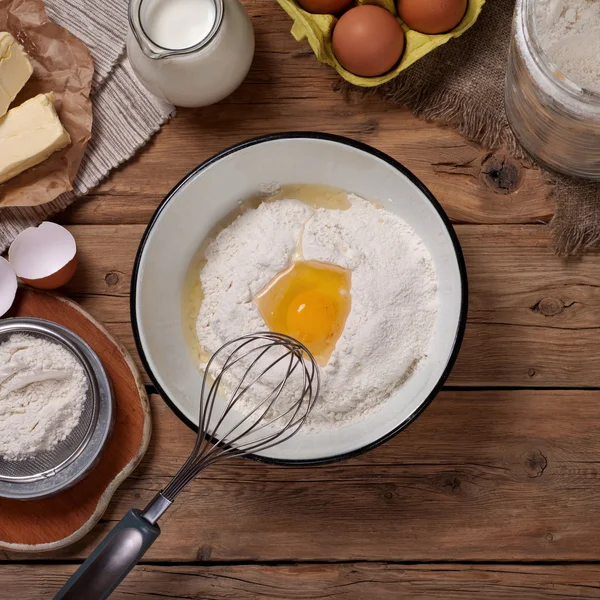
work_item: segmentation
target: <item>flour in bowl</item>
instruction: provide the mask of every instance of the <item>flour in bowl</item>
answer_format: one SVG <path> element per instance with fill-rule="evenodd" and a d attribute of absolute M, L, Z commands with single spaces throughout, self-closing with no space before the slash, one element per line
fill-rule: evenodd
<path fill-rule="evenodd" d="M 307 430 L 318 430 L 347 425 L 360 419 L 378 407 L 414 372 L 425 357 L 436 326 L 438 297 L 435 267 L 425 244 L 408 224 L 398 216 L 356 196 L 349 195 L 351 207 L 347 210 L 315 209 L 295 200 L 268 201 L 245 213 L 225 229 L 208 245 L 205 265 L 200 274 L 204 297 L 197 322 L 197 335 L 202 348 L 211 354 L 227 341 L 241 335 L 267 329 L 253 298 L 294 260 L 315 261 L 339 266 L 351 272 L 351 308 L 343 330 L 327 363 L 321 370 L 321 390 L 319 400 L 307 424 Z M 251 392 L 239 406 L 249 413 L 257 402 Z"/>
<path fill-rule="evenodd" d="M 600 0 L 536 0 L 536 27 L 540 45 L 553 62 L 563 74 L 578 84 L 593 91 L 600 92 Z"/>

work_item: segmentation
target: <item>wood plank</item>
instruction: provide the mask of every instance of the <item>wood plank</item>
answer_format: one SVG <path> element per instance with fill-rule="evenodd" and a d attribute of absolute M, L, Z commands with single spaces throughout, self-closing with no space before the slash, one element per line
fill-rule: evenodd
<path fill-rule="evenodd" d="M 494 188 L 501 172 L 492 171 L 494 179 L 485 173 L 494 164 L 503 164 L 507 159 L 502 152 L 493 155 L 466 142 L 456 133 L 428 124 L 429 130 L 418 129 L 418 135 L 411 142 L 398 127 L 394 116 L 384 112 L 380 117 L 383 132 L 375 137 L 352 135 L 347 117 L 340 119 L 339 125 L 327 127 L 327 131 L 360 139 L 385 152 L 412 170 L 429 188 L 438 199 L 453 221 L 469 223 L 535 223 L 548 220 L 554 210 L 553 202 L 548 198 L 548 191 L 538 171 L 529 169 L 517 161 L 507 162 L 520 174 L 519 187 L 509 194 Z M 178 154 L 172 174 L 166 167 L 163 156 L 154 160 L 152 149 L 145 150 L 136 162 L 136 166 L 120 170 L 102 187 L 91 195 L 79 200 L 66 211 L 57 217 L 58 222 L 69 224 L 146 224 L 164 197 L 177 182 L 200 163 L 220 151 L 244 139 L 233 132 L 235 137 L 219 136 L 219 144 L 208 149 L 203 145 L 188 152 L 181 150 L 198 144 L 207 137 L 186 139 L 190 131 L 190 113 L 183 113 L 167 126 L 161 138 L 160 149 L 171 148 Z M 399 136 L 404 140 L 401 146 L 396 141 Z M 291 125 L 278 130 L 295 129 Z M 249 132 L 248 138 L 255 135 Z"/>
<path fill-rule="evenodd" d="M 596 565 L 539 566 L 493 565 L 447 565 L 441 564 L 413 565 L 374 563 L 336 564 L 277 566 L 248 565 L 230 566 L 138 566 L 125 580 L 111 597 L 115 600 L 128 600 L 132 597 L 142 600 L 168 599 L 207 600 L 225 599 L 248 600 L 298 600 L 302 599 L 349 600 L 410 598 L 414 600 L 460 600 L 485 597 L 491 600 L 514 598 L 521 600 L 571 600 L 575 598 L 600 598 L 600 567 Z M 51 599 L 75 567 L 68 565 L 12 566 L 0 566 L 0 574 L 7 597 L 29 600 Z"/>
<path fill-rule="evenodd" d="M 36 551 L 53 549 L 67 545 L 86 534 L 102 515 L 114 491 L 138 465 L 146 449 L 151 433 L 150 405 L 145 389 L 140 383 L 139 373 L 132 366 L 129 357 L 124 354 L 122 348 L 77 305 L 69 300 L 31 289 L 20 289 L 9 316 L 14 317 L 28 317 L 33 315 L 42 319 L 54 319 L 87 342 L 103 363 L 112 386 L 114 402 L 114 425 L 110 439 L 103 450 L 103 460 L 92 469 L 88 476 L 70 488 L 46 498 L 26 501 L 0 498 L 0 546 Z"/>
<path fill-rule="evenodd" d="M 231 96 L 217 105 L 196 110 L 179 110 L 179 114 L 149 145 L 141 154 L 116 173 L 87 199 L 79 201 L 60 219 L 73 223 L 145 223 L 160 200 L 187 172 L 212 155 L 242 140 L 269 133 L 302 129 L 341 134 L 370 144 L 386 152 L 403 163 L 425 182 L 438 197 L 452 218 L 462 222 L 505 223 L 536 222 L 552 214 L 553 206 L 539 170 L 530 169 L 499 152 L 492 156 L 486 151 L 465 141 L 458 133 L 417 119 L 408 111 L 386 103 L 373 95 L 347 100 L 332 88 L 338 79 L 333 69 L 319 64 L 305 43 L 297 44 L 289 33 L 291 22 L 285 13 L 269 0 L 246 0 L 245 5 L 253 19 L 257 43 L 255 60 L 246 82 Z"/>
<path fill-rule="evenodd" d="M 458 225 L 457 229 L 466 258 L 470 289 L 469 321 L 463 346 L 456 366 L 449 381 L 451 385 L 474 386 L 600 387 L 600 372 L 596 367 L 596 358 L 600 352 L 600 336 L 596 335 L 600 322 L 600 255 L 590 255 L 576 259 L 565 259 L 555 256 L 550 246 L 549 233 L 545 227 L 528 225 L 492 226 Z M 129 319 L 129 291 L 134 257 L 144 229 L 143 225 L 77 226 L 69 227 L 77 239 L 81 261 L 80 271 L 66 290 L 97 318 L 135 354 L 135 349 Z"/>
<path fill-rule="evenodd" d="M 161 522 L 162 535 L 147 555 L 149 561 L 401 561 L 596 561 L 600 531 L 600 439 L 596 433 L 600 412 L 600 392 L 523 390 L 519 391 L 446 391 L 403 433 L 379 448 L 354 459 L 319 468 L 278 467 L 237 459 L 210 468 L 179 497 Z M 173 476 L 193 445 L 194 436 L 156 396 L 152 398 L 154 433 L 144 461 L 117 493 L 102 522 L 81 543 L 42 557 L 67 559 L 84 558 L 130 507 L 143 507 Z M 40 555 L 24 555 L 0 551 L 0 559 L 27 560 Z"/>

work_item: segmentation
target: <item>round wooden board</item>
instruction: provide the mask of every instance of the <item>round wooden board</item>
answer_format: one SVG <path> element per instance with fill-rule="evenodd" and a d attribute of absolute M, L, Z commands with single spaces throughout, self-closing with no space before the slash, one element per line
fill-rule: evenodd
<path fill-rule="evenodd" d="M 129 354 L 103 327 L 77 305 L 66 298 L 26 288 L 20 288 L 14 305 L 7 317 L 36 317 L 59 323 L 83 338 L 99 356 L 112 383 L 115 397 L 115 422 L 114 429 L 99 463 L 84 479 L 71 488 L 49 498 L 30 501 L 19 501 L 0 498 L 0 548 L 30 552 L 54 550 L 75 542 L 88 533 L 99 520 L 117 488 L 139 463 L 147 448 L 151 433 L 151 422 L 149 402 L 141 377 Z"/>

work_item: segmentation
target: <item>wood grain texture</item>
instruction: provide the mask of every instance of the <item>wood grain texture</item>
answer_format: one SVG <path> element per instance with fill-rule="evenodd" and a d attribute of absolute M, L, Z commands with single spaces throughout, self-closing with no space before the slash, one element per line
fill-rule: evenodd
<path fill-rule="evenodd" d="M 598 564 L 504 565 L 455 563 L 463 561 L 600 561 L 600 438 L 597 433 L 600 391 L 536 390 L 445 390 L 406 432 L 372 452 L 343 463 L 317 468 L 284 468 L 237 460 L 211 469 L 189 487 L 161 522 L 163 533 L 148 555 L 147 561 L 165 561 L 166 565 L 140 565 L 126 580 L 113 598 L 180 598 L 210 600 L 366 599 L 463 600 L 474 598 L 534 600 L 600 597 Z M 182 110 L 139 155 L 115 173 L 91 195 L 78 201 L 57 219 L 70 225 L 80 247 L 81 267 L 67 291 L 134 352 L 129 313 L 129 289 L 133 259 L 145 225 L 167 192 L 197 164 L 234 143 L 262 134 L 290 130 L 317 130 L 349 136 L 384 150 L 412 170 L 434 192 L 455 224 L 466 256 L 470 287 L 469 321 L 463 348 L 449 383 L 457 386 L 600 387 L 597 357 L 600 352 L 600 256 L 565 261 L 553 255 L 545 223 L 555 211 L 540 172 L 514 160 L 502 152 L 488 153 L 449 129 L 424 122 L 374 96 L 346 100 L 334 89 L 338 77 L 288 34 L 292 22 L 272 0 L 243 0 L 253 19 L 257 44 L 255 61 L 246 82 L 226 101 L 201 110 Z M 143 463 L 117 492 L 104 517 L 90 535 L 70 547 L 45 555 L 45 559 L 82 560 L 128 509 L 142 506 L 174 475 L 195 439 L 158 397 L 152 397 L 155 431 Z M 0 598 L 50 598 L 77 566 L 70 564 L 22 564 L 40 557 L 0 549 Z M 255 564 L 216 565 L 223 560 Z"/>
<path fill-rule="evenodd" d="M 111 600 L 154 600 L 158 597 L 167 600 L 220 600 L 232 598 L 239 600 L 364 600 L 369 599 L 394 600 L 408 598 L 412 600 L 468 600 L 479 598 L 502 600 L 513 598 L 520 600 L 568 600 L 600 598 L 600 568 L 596 565 L 548 566 L 462 565 L 414 565 L 371 563 L 355 563 L 339 565 L 326 564 L 283 566 L 139 566 L 130 574 L 112 596 Z M 0 566 L 0 574 L 7 597 L 28 600 L 50 599 L 75 568 L 70 566 L 50 565 L 31 567 Z M 23 580 L 29 583 L 23 590 Z"/>
<path fill-rule="evenodd" d="M 539 171 L 516 162 L 501 152 L 492 154 L 468 142 L 454 131 L 421 121 L 407 111 L 384 102 L 374 95 L 347 101 L 333 88 L 338 79 L 333 69 L 319 64 L 306 43 L 296 43 L 290 34 L 291 22 L 285 13 L 270 0 L 254 0 L 244 2 L 254 24 L 256 36 L 256 52 L 254 62 L 246 81 L 233 95 L 217 105 L 196 110 L 180 109 L 177 116 L 149 145 L 142 153 L 117 172 L 88 198 L 77 201 L 61 219 L 66 222 L 90 224 L 145 223 L 166 193 L 185 175 L 202 161 L 230 146 L 255 136 L 284 131 L 311 130 L 345 135 L 372 145 L 388 153 L 411 169 L 435 194 L 453 219 L 460 222 L 491 223 L 524 223 L 545 220 L 553 213 L 553 204 L 548 197 L 548 190 Z"/>
<path fill-rule="evenodd" d="M 210 468 L 179 497 L 161 522 L 162 535 L 146 556 L 145 561 L 375 561 L 584 561 L 597 559 L 600 533 L 600 439 L 597 434 L 600 393 L 577 391 L 444 391 L 407 430 L 379 448 L 354 459 L 322 467 L 277 467 L 239 459 Z M 121 487 L 94 533 L 73 546 L 52 554 L 55 559 L 85 558 L 110 528 L 132 507 L 142 508 L 173 476 L 193 446 L 194 436 L 156 396 L 152 400 L 155 428 L 150 446 L 141 466 Z M 26 559 L 35 557 L 0 551 L 0 559 Z"/>
<path fill-rule="evenodd" d="M 67 490 L 49 498 L 27 501 L 20 501 L 0 498 L 0 548 L 24 551 L 44 551 L 58 549 L 83 537 L 99 520 L 115 490 L 139 463 L 148 445 L 151 427 L 148 399 L 139 374 L 126 351 L 97 324 L 76 305 L 67 299 L 30 289 L 21 288 L 9 316 L 42 318 L 61 324 L 83 338 L 92 348 L 103 363 L 113 388 L 115 405 L 115 422 L 113 431 L 98 465 L 81 481 Z"/>
<path fill-rule="evenodd" d="M 344 126 L 327 128 L 322 130 L 359 139 L 385 152 L 412 170 L 428 187 L 440 202 L 452 220 L 461 223 L 536 223 L 549 220 L 554 210 L 554 205 L 549 196 L 549 190 L 542 180 L 539 172 L 520 163 L 510 164 L 519 173 L 515 189 L 497 188 L 494 182 L 502 180 L 507 158 L 502 154 L 490 154 L 466 142 L 454 132 L 425 124 L 430 129 L 418 130 L 418 136 L 413 143 L 399 145 L 394 137 L 389 137 L 397 128 L 395 122 L 401 118 L 390 113 L 384 126 L 384 132 L 373 137 L 354 135 L 343 118 L 338 122 Z M 56 219 L 63 224 L 146 224 L 171 188 L 193 168 L 219 151 L 244 140 L 236 134 L 230 138 L 225 136 L 223 143 L 206 151 L 202 136 L 192 138 L 189 144 L 201 146 L 191 152 L 182 152 L 182 148 L 189 147 L 188 140 L 181 146 L 181 138 L 187 139 L 190 129 L 188 122 L 195 116 L 185 111 L 160 135 L 167 138 L 164 143 L 177 154 L 176 164 L 185 166 L 166 176 L 160 160 L 146 165 L 152 158 L 152 147 L 140 157 L 135 169 L 142 168 L 143 178 L 139 181 L 130 179 L 131 169 L 125 169 L 128 179 L 120 183 L 120 170 L 111 180 L 110 188 L 100 190 L 78 201 Z M 270 133 L 298 128 L 287 126 L 279 129 L 264 131 Z M 422 128 L 424 124 L 412 117 Z"/>
<path fill-rule="evenodd" d="M 551 249 L 549 232 L 544 225 L 457 225 L 456 229 L 465 254 L 469 283 L 469 320 L 462 349 L 449 381 L 450 385 L 473 386 L 596 387 L 600 386 L 600 371 L 595 367 L 600 350 L 600 255 L 590 255 L 576 259 L 564 259 L 556 256 Z M 136 355 L 129 315 L 129 292 L 134 258 L 144 229 L 143 225 L 76 226 L 69 227 L 77 240 L 81 265 L 77 275 L 67 289 L 68 293 L 100 320 Z"/>

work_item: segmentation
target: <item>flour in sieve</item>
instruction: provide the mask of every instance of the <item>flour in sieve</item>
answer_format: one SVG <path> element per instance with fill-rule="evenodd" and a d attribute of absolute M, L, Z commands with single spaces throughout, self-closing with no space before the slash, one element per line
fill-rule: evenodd
<path fill-rule="evenodd" d="M 359 420 L 386 400 L 412 373 L 426 355 L 435 327 L 438 303 L 436 273 L 430 254 L 422 241 L 408 224 L 399 217 L 351 194 L 349 210 L 313 209 L 295 200 L 284 200 L 261 204 L 257 209 L 248 211 L 220 233 L 207 249 L 205 266 L 200 275 L 204 296 L 197 322 L 197 334 L 202 347 L 211 354 L 225 342 L 240 335 L 267 329 L 252 298 L 278 273 L 290 265 L 297 247 L 302 248 L 303 259 L 330 263 L 352 270 L 351 309 L 344 330 L 327 365 L 321 369 L 321 396 L 307 424 L 307 430 L 320 430 L 346 425 Z M 240 408 L 248 413 L 256 404 L 251 392 Z"/>
<path fill-rule="evenodd" d="M 50 450 L 69 435 L 79 422 L 88 390 L 88 383 L 83 367 L 71 352 L 57 343 L 44 338 L 23 334 L 13 334 L 0 345 L 0 456 L 6 460 L 21 460 Z"/>

